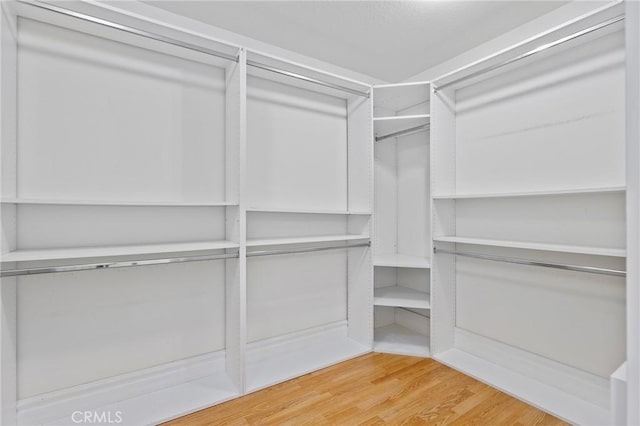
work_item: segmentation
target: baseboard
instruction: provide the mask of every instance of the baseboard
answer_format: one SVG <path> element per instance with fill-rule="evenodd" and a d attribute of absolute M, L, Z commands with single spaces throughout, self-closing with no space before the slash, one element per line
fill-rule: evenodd
<path fill-rule="evenodd" d="M 343 320 L 333 323 L 280 336 L 249 343 L 246 352 L 247 368 L 246 372 L 247 388 L 247 394 L 267 387 L 344 361 L 371 352 L 372 348 L 349 338 L 347 322 Z"/>
<path fill-rule="evenodd" d="M 560 418 L 571 423 L 587 425 L 601 425 L 610 423 L 608 380 L 517 348 L 512 347 L 465 330 L 455 329 L 455 348 L 434 355 L 435 359 L 447 365 Z"/>
<path fill-rule="evenodd" d="M 149 394 L 207 377 L 214 373 L 225 373 L 225 350 L 194 357 L 85 384 L 43 394 L 24 399 L 18 401 L 18 425 L 30 425 L 47 423 L 56 419 L 65 418 L 69 419 L 70 413 L 90 410 Z"/>

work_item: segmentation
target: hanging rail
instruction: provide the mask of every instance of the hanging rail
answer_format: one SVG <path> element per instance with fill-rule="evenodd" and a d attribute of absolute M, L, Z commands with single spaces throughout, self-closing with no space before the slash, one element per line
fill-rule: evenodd
<path fill-rule="evenodd" d="M 495 70 L 505 66 L 529 57 L 557 46 L 580 37 L 607 27 L 616 23 L 624 20 L 624 16 L 621 15 L 561 38 L 552 42 L 546 43 L 513 58 L 504 61 L 500 63 L 489 66 L 441 85 L 436 86 L 435 83 L 433 89 L 434 93 L 447 87 L 457 84 L 461 82 Z"/>
<path fill-rule="evenodd" d="M 369 242 L 344 245 L 325 246 L 317 247 L 306 248 L 292 249 L 270 250 L 247 252 L 247 257 L 290 254 L 301 253 L 315 252 L 320 251 L 342 249 L 348 248 L 363 247 L 369 247 L 371 243 Z"/>
<path fill-rule="evenodd" d="M 105 269 L 115 269 L 127 267 L 159 265 L 201 261 L 219 260 L 233 258 L 239 258 L 239 253 L 234 253 L 211 255 L 194 256 L 143 260 L 110 262 L 74 265 L 66 265 L 46 267 L 40 267 L 6 270 L 0 271 L 0 277 L 12 277 L 16 276 L 52 273 L 72 272 Z"/>
<path fill-rule="evenodd" d="M 577 265 L 553 263 L 532 260 L 499 256 L 484 254 L 465 252 L 452 251 L 443 249 L 439 249 L 434 248 L 434 253 L 441 253 L 490 261 L 501 262 L 533 266 L 558 269 L 572 271 L 584 272 L 589 273 L 622 277 L 626 277 L 626 271 L 596 267 L 583 266 Z"/>
<path fill-rule="evenodd" d="M 384 140 L 389 138 L 411 134 L 427 130 L 430 128 L 430 124 L 424 124 L 418 126 L 398 131 L 388 134 L 380 136 L 376 136 L 375 139 L 376 142 Z"/>
<path fill-rule="evenodd" d="M 146 31 L 124 25 L 64 8 L 50 4 L 38 2 L 22 2 L 25 4 L 33 6 L 60 14 L 83 20 L 114 29 L 176 46 L 232 61 L 236 62 L 240 61 L 237 56 L 213 50 L 151 32 Z"/>
<path fill-rule="evenodd" d="M 251 60 L 247 60 L 247 66 L 252 66 L 252 67 L 279 74 L 309 82 L 315 84 L 327 87 L 341 91 L 368 98 L 371 96 L 369 92 L 360 91 L 336 84 L 324 81 L 292 72 L 284 70 L 257 62 Z"/>

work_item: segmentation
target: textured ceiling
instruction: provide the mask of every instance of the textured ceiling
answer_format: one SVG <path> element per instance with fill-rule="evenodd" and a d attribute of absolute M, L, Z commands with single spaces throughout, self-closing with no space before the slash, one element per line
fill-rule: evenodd
<path fill-rule="evenodd" d="M 566 1 L 468 1 L 146 1 L 154 6 L 219 27 L 224 29 L 390 82 L 401 81 L 442 62 L 567 3 Z"/>

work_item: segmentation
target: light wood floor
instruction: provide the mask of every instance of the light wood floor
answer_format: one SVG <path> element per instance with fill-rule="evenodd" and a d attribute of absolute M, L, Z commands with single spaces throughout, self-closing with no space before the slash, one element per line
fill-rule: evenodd
<path fill-rule="evenodd" d="M 373 353 L 289 381 L 231 401 L 175 420 L 165 424 L 174 426 L 193 425 L 333 425 L 418 424 L 441 425 L 445 424 L 464 425 L 562 425 L 566 424 L 556 418 L 458 372 L 430 359 Z"/>

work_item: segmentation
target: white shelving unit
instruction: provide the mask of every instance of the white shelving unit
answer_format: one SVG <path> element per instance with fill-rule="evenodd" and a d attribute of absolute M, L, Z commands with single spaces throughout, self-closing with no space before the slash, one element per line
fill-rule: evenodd
<path fill-rule="evenodd" d="M 0 216 L 3 232 L 0 333 L 0 425 L 70 424 L 74 409 L 121 411 L 121 425 L 157 424 L 372 351 L 373 345 L 373 267 L 372 260 L 373 162 L 372 102 L 369 85 L 343 77 L 146 20 L 99 3 L 57 5 L 55 10 L 19 2 L 3 4 L 2 35 L 2 192 Z M 154 38 L 154 33 L 178 41 L 177 46 Z M 105 19 L 100 26 L 83 17 Z M 150 31 L 151 37 L 137 37 L 138 31 Z M 134 31 L 119 31 L 126 22 Z M 301 80 L 283 72 L 306 76 Z"/>
<path fill-rule="evenodd" d="M 583 37 L 568 37 L 623 13 L 621 4 L 606 6 L 433 81 L 436 90 L 431 97 L 431 135 L 433 240 L 436 250 L 432 260 L 432 357 L 574 424 L 609 424 L 609 376 L 625 360 L 625 264 L 626 260 L 624 94 L 624 39 L 619 22 Z M 534 50 L 526 59 L 495 68 L 502 62 Z M 557 40 L 566 41 L 556 48 Z"/>
<path fill-rule="evenodd" d="M 374 93 L 375 173 L 374 244 L 375 327 L 374 351 L 429 357 L 430 313 L 430 238 L 429 175 L 430 171 L 428 126 L 431 118 L 429 104 L 429 83 L 374 86 Z"/>

